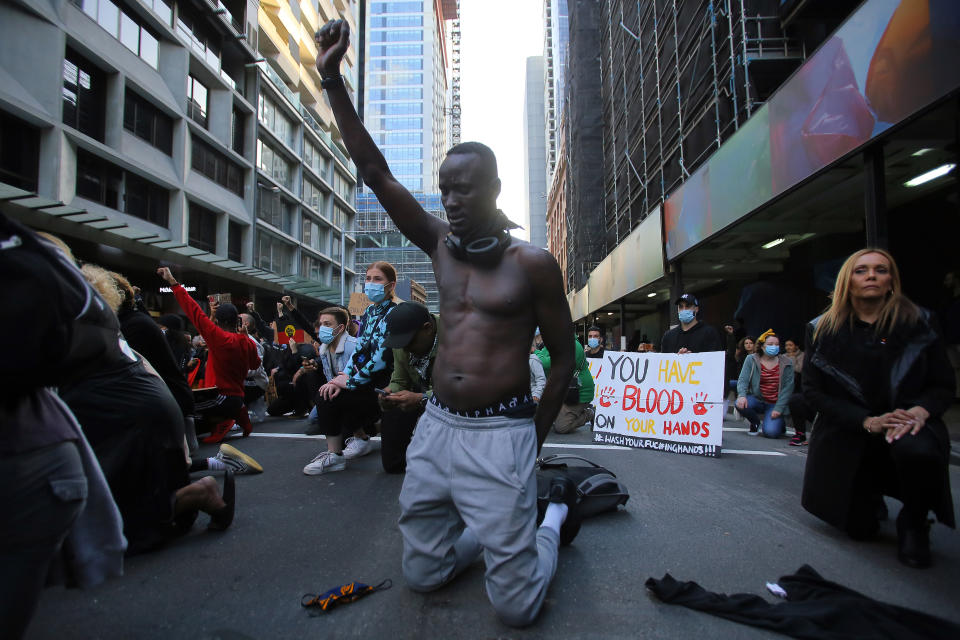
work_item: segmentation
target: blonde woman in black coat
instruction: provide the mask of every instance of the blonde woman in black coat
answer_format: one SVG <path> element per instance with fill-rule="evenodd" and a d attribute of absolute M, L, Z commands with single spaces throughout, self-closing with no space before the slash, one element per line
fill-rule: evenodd
<path fill-rule="evenodd" d="M 943 342 L 928 313 L 903 296 L 898 271 L 892 255 L 880 249 L 864 249 L 850 256 L 840 268 L 830 308 L 808 326 L 808 348 L 803 378 L 804 395 L 819 414 L 811 437 L 801 502 L 805 509 L 857 539 L 873 537 L 886 513 L 883 496 L 891 496 L 904 502 L 897 519 L 898 557 L 902 563 L 917 568 L 930 565 L 928 512 L 933 511 L 940 522 L 955 527 L 948 472 L 949 438 L 942 416 L 953 398 L 954 378 Z"/>

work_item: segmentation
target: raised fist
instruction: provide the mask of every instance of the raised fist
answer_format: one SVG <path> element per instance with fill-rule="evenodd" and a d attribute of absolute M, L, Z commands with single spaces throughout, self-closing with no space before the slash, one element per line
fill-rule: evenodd
<path fill-rule="evenodd" d="M 176 286 L 178 283 L 168 267 L 160 267 L 157 271 L 158 276 L 159 276 L 171 286 Z"/>
<path fill-rule="evenodd" d="M 333 20 L 326 23 L 315 35 L 315 41 L 319 52 L 316 61 L 318 71 L 322 77 L 331 77 L 340 74 L 340 64 L 349 46 L 350 38 L 350 32 L 349 25 L 343 20 Z"/>

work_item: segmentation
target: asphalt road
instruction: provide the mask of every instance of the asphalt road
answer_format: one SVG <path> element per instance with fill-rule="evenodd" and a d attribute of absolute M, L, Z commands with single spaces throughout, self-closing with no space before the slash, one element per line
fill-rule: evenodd
<path fill-rule="evenodd" d="M 960 622 L 960 534 L 936 524 L 931 532 L 936 566 L 926 570 L 911 570 L 896 561 L 894 523 L 884 522 L 880 541 L 855 543 L 801 510 L 799 495 L 806 449 L 789 447 L 786 438 L 774 441 L 747 436 L 739 423 L 726 423 L 722 457 L 715 459 L 638 450 L 593 447 L 588 431 L 549 438 L 544 453 L 568 452 L 583 455 L 615 471 L 632 493 L 625 510 L 587 521 L 571 547 L 561 548 L 558 571 L 539 619 L 528 629 L 516 630 L 499 623 L 484 593 L 482 563 L 470 568 L 449 586 L 428 595 L 407 590 L 400 570 L 401 540 L 396 525 L 401 477 L 382 473 L 378 452 L 352 462 L 346 471 L 308 478 L 300 470 L 324 444 L 321 440 L 277 435 L 302 433 L 303 421 L 283 417 L 259 425 L 254 437 L 232 442 L 264 465 L 264 474 L 238 477 L 238 509 L 235 523 L 226 533 L 209 533 L 202 514 L 190 535 L 153 554 L 128 559 L 125 576 L 86 591 L 47 589 L 27 638 L 190 638 L 194 639 L 299 638 L 753 638 L 781 636 L 655 600 L 644 588 L 644 580 L 669 573 L 679 580 L 694 580 L 710 591 L 767 595 L 763 585 L 808 563 L 824 576 L 870 596 Z M 301 596 L 353 581 L 375 584 L 389 577 L 395 586 L 315 618 L 300 607 Z M 960 490 L 960 467 L 950 466 L 956 504 Z M 899 507 L 892 499 L 888 504 L 894 517 Z M 211 456 L 217 447 L 202 447 Z"/>

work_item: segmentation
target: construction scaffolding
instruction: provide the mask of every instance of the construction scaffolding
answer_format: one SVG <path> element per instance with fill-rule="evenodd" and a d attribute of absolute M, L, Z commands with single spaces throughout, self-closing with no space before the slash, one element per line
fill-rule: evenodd
<path fill-rule="evenodd" d="M 601 0 L 601 65 L 604 133 L 603 142 L 605 178 L 603 188 L 607 245 L 615 246 L 739 128 L 807 57 L 803 43 L 783 31 L 778 13 L 779 0 Z"/>
<path fill-rule="evenodd" d="M 566 255 L 567 289 L 578 290 L 585 285 L 592 271 L 614 246 L 606 244 L 604 224 L 604 160 L 603 153 L 604 123 L 601 112 L 597 107 L 597 99 L 601 94 L 600 55 L 602 18 L 599 0 L 568 1 L 569 41 L 565 97 L 561 116 L 563 123 L 560 128 L 565 138 L 561 144 L 568 156 L 563 183 L 565 191 Z"/>

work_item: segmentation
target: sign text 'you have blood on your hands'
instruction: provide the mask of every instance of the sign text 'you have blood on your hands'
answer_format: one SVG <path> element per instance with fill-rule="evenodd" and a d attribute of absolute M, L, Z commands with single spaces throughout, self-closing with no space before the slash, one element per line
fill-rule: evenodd
<path fill-rule="evenodd" d="M 722 415 L 724 363 L 725 354 L 720 352 L 677 354 L 617 352 L 606 351 L 602 358 L 588 359 L 587 363 L 595 382 L 595 406 L 594 442 L 713 457 L 719 456 L 722 442 Z"/>

